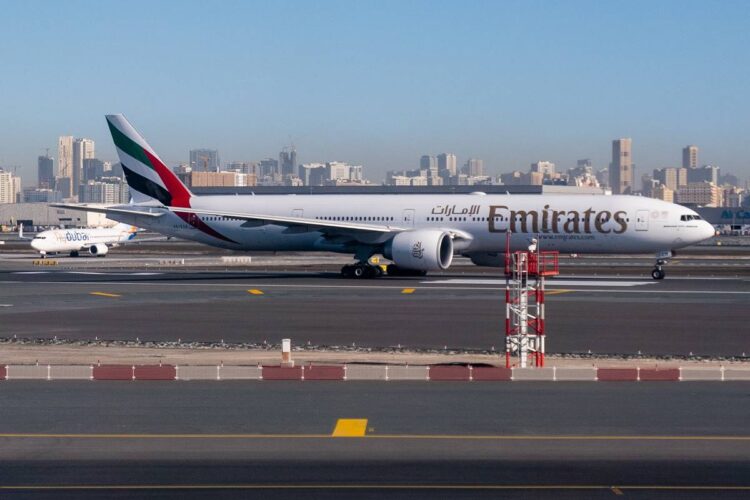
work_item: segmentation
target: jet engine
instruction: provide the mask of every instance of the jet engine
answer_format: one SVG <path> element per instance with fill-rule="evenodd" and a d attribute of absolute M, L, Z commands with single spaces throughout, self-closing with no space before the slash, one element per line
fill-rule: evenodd
<path fill-rule="evenodd" d="M 100 256 L 104 256 L 108 253 L 108 249 L 107 245 L 101 244 L 94 244 L 89 247 L 89 252 L 91 255 Z"/>
<path fill-rule="evenodd" d="M 423 271 L 434 271 L 447 269 L 451 265 L 453 256 L 453 240 L 448 232 L 437 230 L 418 230 L 402 232 L 398 234 L 386 244 L 384 256 L 392 261 L 400 268 Z"/>

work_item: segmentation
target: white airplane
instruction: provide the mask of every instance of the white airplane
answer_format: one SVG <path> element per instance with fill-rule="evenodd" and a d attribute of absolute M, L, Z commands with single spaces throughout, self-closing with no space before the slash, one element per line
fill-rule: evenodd
<path fill-rule="evenodd" d="M 19 228 L 19 238 L 29 240 L 32 247 L 44 258 L 49 254 L 60 253 L 69 253 L 71 257 L 78 257 L 81 251 L 85 251 L 94 256 L 103 257 L 108 253 L 109 247 L 132 241 L 136 236 L 138 228 L 128 224 L 120 223 L 111 228 L 71 229 L 53 229 L 44 231 L 31 238 L 24 237 L 22 224 Z"/>
<path fill-rule="evenodd" d="M 163 234 L 239 251 L 329 251 L 353 254 L 358 263 L 342 267 L 343 276 L 370 277 L 381 275 L 381 269 L 368 263 L 371 257 L 381 255 L 393 262 L 387 269 L 388 274 L 417 274 L 448 269 L 455 254 L 465 255 L 476 265 L 503 266 L 507 232 L 511 231 L 510 246 L 512 251 L 527 249 L 532 239 L 536 238 L 541 249 L 572 253 L 657 254 L 652 278 L 663 279 L 663 266 L 675 250 L 708 239 L 715 234 L 714 228 L 694 211 L 678 205 L 644 197 L 612 195 L 502 195 L 478 193 L 463 195 L 367 194 L 343 195 L 268 195 L 196 196 L 187 189 L 122 114 L 106 116 L 133 199 L 130 204 L 104 208 L 61 204 L 55 206 L 102 212 L 109 218 L 152 230 Z"/>

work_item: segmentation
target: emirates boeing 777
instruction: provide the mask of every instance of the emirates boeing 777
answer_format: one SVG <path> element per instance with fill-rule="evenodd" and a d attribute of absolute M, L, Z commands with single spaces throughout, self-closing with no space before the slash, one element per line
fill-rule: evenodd
<path fill-rule="evenodd" d="M 357 263 L 343 267 L 342 275 L 354 277 L 372 277 L 382 275 L 381 268 L 369 264 L 371 257 L 381 255 L 393 263 L 386 269 L 389 274 L 421 274 L 448 269 L 455 254 L 463 255 L 479 266 L 503 266 L 506 237 L 510 231 L 510 250 L 525 250 L 532 239 L 537 239 L 542 249 L 571 253 L 656 254 L 653 279 L 664 278 L 663 266 L 676 250 L 714 236 L 714 228 L 694 211 L 679 205 L 649 198 L 623 195 L 518 195 L 477 193 L 462 195 L 379 194 L 313 195 L 194 195 L 163 162 L 147 142 L 121 114 L 106 117 L 133 200 L 130 204 L 110 207 L 89 207 L 85 205 L 59 205 L 65 207 L 106 213 L 108 218 L 171 236 L 238 251 L 325 251 L 352 254 Z"/>

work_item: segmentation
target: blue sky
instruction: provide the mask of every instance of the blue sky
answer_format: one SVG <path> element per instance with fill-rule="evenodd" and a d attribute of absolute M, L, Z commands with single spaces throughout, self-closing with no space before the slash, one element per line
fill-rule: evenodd
<path fill-rule="evenodd" d="M 608 165 L 611 138 L 632 137 L 639 174 L 659 167 L 679 165 L 682 146 L 696 143 L 701 149 L 700 161 L 746 177 L 750 176 L 750 29 L 750 3 L 742 1 L 450 1 L 234 2 L 0 1 L 4 21 L 0 37 L 0 165 L 20 165 L 25 179 L 34 180 L 36 157 L 47 146 L 56 154 L 56 136 L 67 134 L 94 138 L 101 159 L 115 159 L 103 114 L 124 112 L 168 163 L 185 161 L 190 148 L 218 147 L 223 160 L 255 160 L 274 155 L 293 139 L 302 162 L 339 159 L 365 165 L 367 176 L 378 181 L 388 169 L 413 168 L 422 153 L 456 152 L 461 163 L 470 156 L 481 157 L 492 173 L 526 168 L 535 160 L 550 160 L 567 169 L 579 158 L 591 157 L 598 168 Z"/>

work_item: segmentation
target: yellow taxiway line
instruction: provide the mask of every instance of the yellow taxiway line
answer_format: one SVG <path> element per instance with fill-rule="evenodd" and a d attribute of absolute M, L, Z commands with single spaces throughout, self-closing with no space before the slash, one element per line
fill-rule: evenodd
<path fill-rule="evenodd" d="M 122 295 L 103 292 L 91 292 L 90 295 L 95 296 L 107 297 L 112 298 L 118 298 Z"/>

